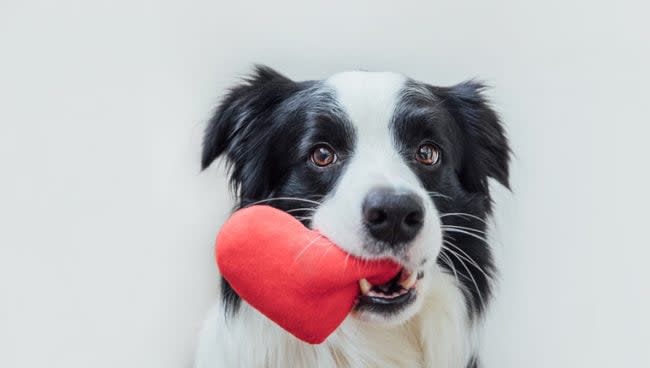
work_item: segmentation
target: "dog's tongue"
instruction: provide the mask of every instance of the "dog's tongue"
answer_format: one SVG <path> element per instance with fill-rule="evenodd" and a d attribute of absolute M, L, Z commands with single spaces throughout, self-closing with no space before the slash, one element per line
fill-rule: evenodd
<path fill-rule="evenodd" d="M 352 309 L 359 294 L 358 280 L 365 278 L 373 284 L 384 284 L 396 276 L 402 267 L 390 260 L 372 261 L 364 260 L 346 253 L 318 232 L 310 230 L 288 214 L 268 206 L 253 206 L 238 211 L 224 224 L 217 238 L 216 258 L 221 274 L 241 298 L 284 329 L 303 341 L 314 344 L 323 342 L 343 321 Z"/>

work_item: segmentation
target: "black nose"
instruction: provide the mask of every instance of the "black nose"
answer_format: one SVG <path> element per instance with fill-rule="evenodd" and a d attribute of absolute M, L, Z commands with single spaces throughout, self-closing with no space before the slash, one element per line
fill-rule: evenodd
<path fill-rule="evenodd" d="M 421 199 L 413 193 L 407 192 L 398 192 L 392 189 L 386 188 L 378 188 L 370 191 L 367 195 L 363 202 L 362 207 L 363 216 L 366 227 L 371 236 L 378 240 L 385 242 L 393 246 L 405 243 L 414 239 L 417 234 L 422 227 L 424 218 L 424 211 Z"/>

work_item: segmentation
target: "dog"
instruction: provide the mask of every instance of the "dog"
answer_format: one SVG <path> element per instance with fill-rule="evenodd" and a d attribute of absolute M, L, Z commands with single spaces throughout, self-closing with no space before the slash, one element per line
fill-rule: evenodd
<path fill-rule="evenodd" d="M 400 276 L 381 286 L 360 279 L 361 296 L 343 324 L 322 344 L 312 346 L 295 338 L 241 300 L 225 279 L 221 279 L 221 296 L 205 322 L 197 351 L 195 368 L 248 367 L 421 367 L 478 368 L 477 331 L 491 295 L 496 270 L 485 232 L 492 205 L 488 179 L 492 179 L 509 189 L 509 162 L 511 153 L 503 125 L 484 94 L 486 87 L 473 79 L 450 87 L 437 87 L 410 79 L 398 73 L 357 71 L 338 73 L 327 79 L 295 82 L 270 68 L 258 65 L 252 74 L 228 92 L 205 129 L 202 156 L 203 170 L 224 154 L 239 209 L 254 204 L 266 204 L 290 213 L 308 227 L 316 229 L 348 253 L 367 259 L 390 258 L 403 266 Z"/>

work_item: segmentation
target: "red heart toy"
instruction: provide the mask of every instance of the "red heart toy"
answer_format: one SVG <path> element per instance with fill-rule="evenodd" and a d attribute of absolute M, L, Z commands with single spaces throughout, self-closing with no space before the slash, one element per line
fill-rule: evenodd
<path fill-rule="evenodd" d="M 318 232 L 307 228 L 289 214 L 268 206 L 252 206 L 235 212 L 223 226 L 217 238 L 216 251 L 216 260 L 222 275 L 241 298 L 284 329 L 303 341 L 313 344 L 321 343 L 341 324 L 353 307 L 360 292 L 358 283 L 360 279 L 367 278 L 373 285 L 386 283 L 400 272 L 401 266 L 389 260 L 371 261 L 360 259 L 345 252 Z"/>

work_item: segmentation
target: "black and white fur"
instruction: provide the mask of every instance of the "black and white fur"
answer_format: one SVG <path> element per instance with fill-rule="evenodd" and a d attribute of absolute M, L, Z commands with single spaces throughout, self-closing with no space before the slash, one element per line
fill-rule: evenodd
<path fill-rule="evenodd" d="M 509 145 L 497 115 L 489 106 L 483 93 L 484 86 L 474 80 L 449 87 L 435 87 L 409 79 L 399 74 L 357 71 L 340 73 L 321 81 L 295 82 L 266 67 L 259 67 L 247 80 L 230 91 L 210 121 L 205 132 L 202 163 L 204 169 L 221 155 L 226 155 L 230 170 L 230 178 L 239 199 L 238 208 L 256 203 L 267 204 L 289 212 L 308 226 L 318 230 L 348 252 L 366 258 L 392 258 L 409 270 L 420 274 L 413 302 L 389 313 L 369 309 L 355 310 L 323 344 L 311 345 L 301 342 L 275 325 L 240 299 L 223 279 L 220 299 L 208 317 L 201 335 L 195 368 L 248 367 L 448 367 L 461 368 L 478 366 L 476 329 L 492 291 L 492 277 L 495 271 L 489 246 L 485 240 L 486 222 L 491 210 L 488 177 L 508 187 Z M 422 229 L 413 240 L 398 248 L 385 246 L 368 237 L 361 210 L 365 196 L 375 188 L 388 188 L 421 198 L 424 214 Z M 337 161 L 326 168 L 316 166 L 309 160 L 313 147 L 325 142 L 336 151 Z M 413 156 L 423 141 L 435 144 L 441 155 L 440 163 L 432 167 L 421 165 Z"/>

